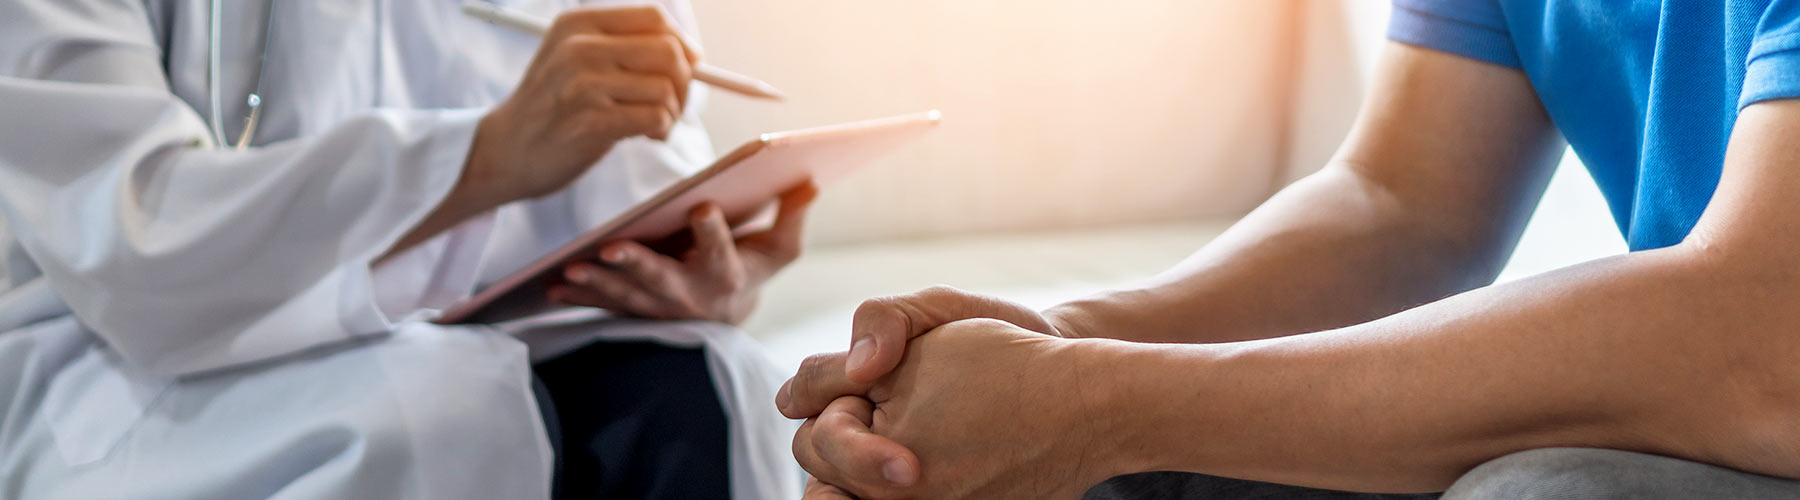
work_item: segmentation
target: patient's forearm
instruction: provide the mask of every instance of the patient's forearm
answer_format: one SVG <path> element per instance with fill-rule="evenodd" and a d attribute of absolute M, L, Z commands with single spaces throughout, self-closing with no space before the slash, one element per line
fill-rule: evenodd
<path fill-rule="evenodd" d="M 1511 252 L 1565 147 L 1523 72 L 1401 44 L 1390 44 L 1384 51 L 1357 122 L 1330 166 L 1286 189 L 1152 286 L 1119 292 L 1053 309 L 1051 315 L 1079 334 L 1148 341 L 1207 342 L 1261 338 L 1328 329 L 1362 322 L 1491 282 Z"/>
<path fill-rule="evenodd" d="M 1510 251 L 1512 239 L 1474 244 L 1433 230 L 1418 217 L 1421 208 L 1407 206 L 1378 185 L 1342 166 L 1333 166 L 1286 189 L 1185 262 L 1143 287 L 1112 292 L 1050 309 L 1047 313 L 1083 335 L 1153 342 L 1217 342 L 1252 339 L 1322 330 L 1376 319 L 1419 304 L 1490 283 Z"/>
<path fill-rule="evenodd" d="M 1732 264 L 1730 258 L 1678 247 L 1597 261 L 1523 281 L 1481 289 L 1377 321 L 1333 331 L 1233 344 L 1170 347 L 1087 340 L 1107 368 L 1085 393 L 1102 395 L 1095 414 L 1119 444 L 1115 462 L 1129 465 L 1121 471 L 1182 470 L 1320 487 L 1374 491 L 1438 491 L 1478 463 L 1515 451 L 1552 446 L 1606 447 L 1670 455 L 1775 475 L 1800 477 L 1800 363 L 1800 340 L 1791 327 L 1800 321 L 1793 265 Z"/>

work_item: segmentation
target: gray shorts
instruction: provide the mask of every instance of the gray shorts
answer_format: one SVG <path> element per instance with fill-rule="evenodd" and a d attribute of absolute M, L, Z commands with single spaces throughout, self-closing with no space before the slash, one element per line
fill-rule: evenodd
<path fill-rule="evenodd" d="M 1120 476 L 1091 489 L 1084 498 L 1088 500 L 1166 500 L 1189 499 L 1228 500 L 1402 500 L 1441 498 L 1445 500 L 1605 500 L 1622 499 L 1676 500 L 1734 499 L 1741 500 L 1800 500 L 1800 482 L 1748 473 L 1700 463 L 1659 456 L 1612 450 L 1572 448 L 1554 448 L 1527 451 L 1501 457 L 1471 470 L 1442 494 L 1405 495 L 1357 493 L 1314 489 L 1185 473 L 1159 472 Z"/>

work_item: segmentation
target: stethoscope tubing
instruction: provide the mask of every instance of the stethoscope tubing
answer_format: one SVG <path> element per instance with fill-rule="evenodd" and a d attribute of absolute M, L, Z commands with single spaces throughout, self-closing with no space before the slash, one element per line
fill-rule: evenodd
<path fill-rule="evenodd" d="M 246 149 L 253 138 L 258 124 L 263 106 L 262 89 L 269 46 L 274 28 L 273 17 L 276 7 L 274 0 L 270 0 L 266 5 L 263 42 L 258 58 L 258 66 L 251 93 L 245 98 L 249 111 L 243 130 L 236 141 L 227 143 L 223 115 L 223 92 L 221 80 L 222 52 L 223 0 L 211 0 L 209 18 L 208 82 L 211 131 L 217 146 L 222 148 L 229 144 L 236 149 Z"/>

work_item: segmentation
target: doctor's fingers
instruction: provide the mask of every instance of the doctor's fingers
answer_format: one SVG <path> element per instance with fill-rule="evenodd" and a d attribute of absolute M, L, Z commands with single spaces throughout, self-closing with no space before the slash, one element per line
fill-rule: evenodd
<path fill-rule="evenodd" d="M 739 245 L 740 252 L 754 255 L 760 260 L 757 271 L 765 277 L 798 259 L 803 249 L 806 214 L 819 192 L 815 184 L 809 180 L 783 193 L 780 198 L 776 220 L 770 229 L 744 238 Z"/>
<path fill-rule="evenodd" d="M 733 294 L 748 285 L 743 265 L 729 225 L 720 209 L 712 203 L 703 203 L 689 212 L 689 224 L 694 240 L 691 264 L 715 286 Z"/>
<path fill-rule="evenodd" d="M 692 77 L 692 66 L 687 60 L 680 41 L 670 35 L 644 35 L 622 36 L 579 35 L 571 38 L 564 42 L 568 49 L 567 57 L 572 58 L 586 72 L 599 74 L 612 73 L 625 73 L 650 76 L 661 78 L 672 87 L 679 102 L 685 103 L 686 92 Z"/>
<path fill-rule="evenodd" d="M 616 103 L 609 107 L 594 107 L 583 112 L 577 119 L 575 134 L 611 141 L 641 135 L 658 140 L 666 140 L 671 132 L 677 117 L 666 105 Z"/>
<path fill-rule="evenodd" d="M 653 292 L 645 289 L 615 271 L 578 263 L 565 271 L 565 277 L 571 284 L 555 285 L 548 292 L 549 300 L 560 303 L 604 309 L 626 315 L 658 318 L 667 316 L 666 311 L 670 308 L 665 300 Z"/>
<path fill-rule="evenodd" d="M 612 267 L 608 272 L 622 277 L 627 282 L 673 302 L 677 302 L 675 294 L 683 292 L 688 288 L 690 279 L 685 264 L 633 241 L 624 241 L 607 244 L 601 250 L 598 256 L 601 262 Z"/>
<path fill-rule="evenodd" d="M 863 397 L 848 396 L 835 399 L 818 418 L 808 420 L 796 434 L 793 449 L 797 462 L 821 481 L 869 496 L 885 497 L 884 493 L 895 493 L 919 481 L 919 460 L 911 451 L 894 441 L 871 431 L 875 406 Z"/>
<path fill-rule="evenodd" d="M 547 34 L 546 39 L 553 40 L 577 34 L 647 35 L 666 34 L 675 37 L 681 44 L 684 53 L 690 63 L 699 62 L 697 47 L 687 41 L 673 23 L 672 18 L 662 6 L 657 4 L 646 4 L 620 7 L 578 7 L 562 11 Z"/>
<path fill-rule="evenodd" d="M 581 78 L 565 88 L 566 95 L 562 96 L 563 102 L 574 102 L 590 108 L 605 109 L 634 105 L 657 106 L 667 111 L 672 118 L 681 116 L 683 108 L 682 98 L 675 86 L 666 79 L 655 76 L 626 73 L 602 73 Z"/>

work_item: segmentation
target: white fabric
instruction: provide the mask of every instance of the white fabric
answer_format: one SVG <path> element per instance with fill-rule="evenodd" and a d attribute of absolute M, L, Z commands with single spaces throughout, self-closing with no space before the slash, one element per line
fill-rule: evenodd
<path fill-rule="evenodd" d="M 178 381 L 145 376 L 66 317 L 0 336 L 0 387 L 5 387 L 6 423 L 0 430 L 6 449 L 0 455 L 0 489 L 8 499 L 368 498 L 543 498 L 548 495 L 549 449 L 532 396 L 524 346 L 508 337 L 477 328 L 438 328 L 419 322 L 402 322 L 394 333 L 364 342 L 321 347 L 274 362 Z M 131 411 L 131 418 L 112 418 L 120 410 Z"/>
<path fill-rule="evenodd" d="M 222 84 L 226 137 L 237 136 L 263 51 L 265 8 L 275 7 L 263 72 L 263 121 L 250 151 L 212 149 L 208 126 L 208 0 L 13 0 L 0 3 L 0 111 L 10 130 L 0 136 L 0 375 L 0 498 L 543 498 L 551 459 L 529 390 L 527 353 L 520 342 L 490 328 L 442 328 L 418 320 L 685 173 L 713 157 L 697 118 L 699 91 L 669 141 L 626 140 L 570 190 L 479 218 L 374 268 L 371 262 L 439 202 L 456 180 L 481 111 L 504 97 L 530 59 L 538 40 L 461 15 L 449 0 L 224 1 Z M 756 497 L 796 496 L 797 481 L 739 476 Z M 516 0 L 499 3 L 548 16 L 573 1 Z M 716 380 L 752 380 L 735 374 L 750 369 L 722 359 L 712 365 Z M 686 30 L 694 30 L 685 1 L 666 0 Z M 769 400 L 757 390 L 733 387 L 732 401 Z M 728 356 L 714 343 L 708 356 Z"/>

